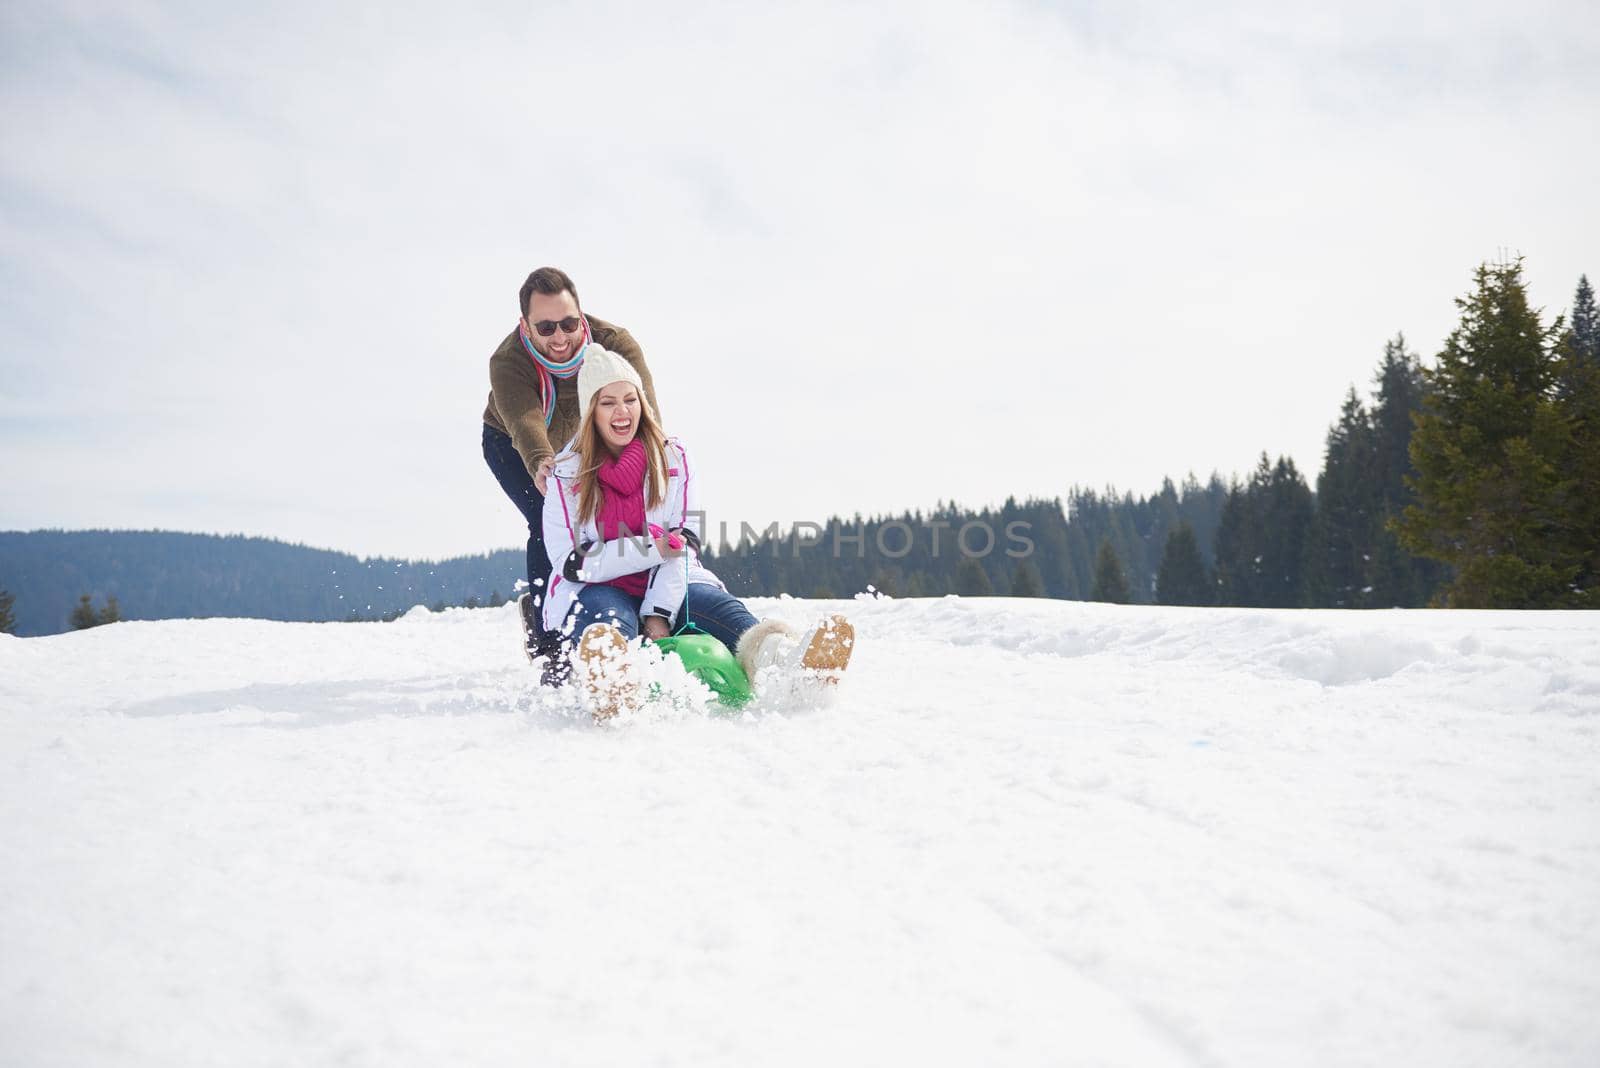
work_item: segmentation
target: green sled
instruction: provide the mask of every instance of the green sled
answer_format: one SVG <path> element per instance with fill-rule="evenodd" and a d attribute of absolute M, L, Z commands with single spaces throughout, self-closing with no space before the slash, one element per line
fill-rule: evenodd
<path fill-rule="evenodd" d="M 656 640 L 652 643 L 666 654 L 673 654 L 679 658 L 687 672 L 703 681 L 717 696 L 722 704 L 732 708 L 740 708 L 751 699 L 752 692 L 748 678 L 730 650 L 712 635 L 701 633 L 684 633 Z"/>

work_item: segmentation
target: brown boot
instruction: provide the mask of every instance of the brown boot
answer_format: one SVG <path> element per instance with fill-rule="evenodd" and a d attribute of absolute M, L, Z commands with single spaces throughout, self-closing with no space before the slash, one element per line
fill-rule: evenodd
<path fill-rule="evenodd" d="M 836 614 L 823 619 L 813 630 L 801 658 L 802 666 L 818 675 L 821 681 L 836 684 L 851 658 L 855 637 L 853 626 L 844 616 Z"/>
<path fill-rule="evenodd" d="M 585 703 L 597 721 L 609 720 L 622 710 L 637 711 L 641 704 L 639 687 L 633 666 L 628 660 L 629 642 L 615 625 L 608 623 L 594 623 L 584 630 L 577 647 L 576 657 L 584 685 L 583 691 Z"/>

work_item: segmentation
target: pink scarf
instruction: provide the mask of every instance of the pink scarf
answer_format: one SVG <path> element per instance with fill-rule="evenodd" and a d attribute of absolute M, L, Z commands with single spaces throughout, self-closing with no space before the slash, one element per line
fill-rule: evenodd
<path fill-rule="evenodd" d="M 603 491 L 596 519 L 602 541 L 611 541 L 621 537 L 636 537 L 646 533 L 646 518 L 644 492 L 647 463 L 644 445 L 636 436 L 616 458 L 603 461 L 598 468 L 597 476 Z M 643 597 L 648 585 L 648 572 L 638 572 L 605 582 L 634 596 Z"/>

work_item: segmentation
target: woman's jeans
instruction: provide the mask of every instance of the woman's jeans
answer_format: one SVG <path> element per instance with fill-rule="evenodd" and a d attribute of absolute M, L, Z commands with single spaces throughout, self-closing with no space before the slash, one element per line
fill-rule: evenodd
<path fill-rule="evenodd" d="M 527 521 L 528 531 L 526 564 L 528 583 L 535 602 L 541 604 L 551 569 L 543 539 L 543 507 L 544 501 L 509 435 L 483 424 L 483 453 L 487 464 L 502 488 Z"/>
<path fill-rule="evenodd" d="M 758 622 L 742 602 L 718 586 L 706 583 L 690 583 L 682 606 L 670 625 L 675 633 L 687 621 L 699 630 L 710 634 L 731 650 L 735 650 L 740 637 Z M 643 600 L 614 586 L 593 584 L 580 591 L 569 613 L 563 631 L 570 643 L 575 643 L 587 626 L 597 622 L 613 622 L 630 640 L 639 633 L 639 610 Z"/>

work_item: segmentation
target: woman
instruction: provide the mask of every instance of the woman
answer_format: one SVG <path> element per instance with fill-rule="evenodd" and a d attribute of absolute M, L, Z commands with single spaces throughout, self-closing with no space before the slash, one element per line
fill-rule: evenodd
<path fill-rule="evenodd" d="M 577 394 L 581 415 L 577 434 L 555 461 L 544 504 L 543 528 L 553 572 L 543 607 L 543 627 L 566 637 L 564 649 L 575 648 L 589 703 L 599 719 L 638 704 L 639 696 L 624 655 L 631 638 L 663 638 L 689 622 L 731 649 L 758 692 L 778 676 L 823 684 L 837 680 L 852 652 L 853 630 L 843 616 L 831 616 L 800 637 L 780 620 L 758 621 L 699 560 L 699 526 L 690 461 L 680 441 L 666 438 L 646 399 L 640 376 L 626 360 L 592 343 L 579 372 Z M 557 664 L 558 676 L 572 670 Z"/>

